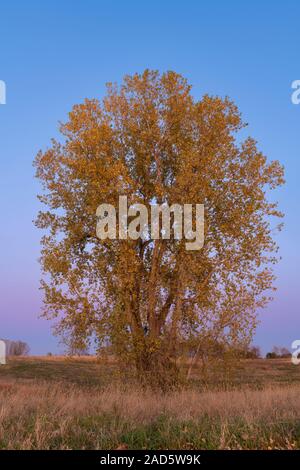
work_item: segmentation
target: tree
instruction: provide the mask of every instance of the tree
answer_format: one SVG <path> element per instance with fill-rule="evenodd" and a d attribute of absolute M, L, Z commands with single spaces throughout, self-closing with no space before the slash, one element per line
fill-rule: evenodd
<path fill-rule="evenodd" d="M 258 359 L 262 357 L 262 355 L 261 350 L 259 346 L 252 346 L 250 349 L 249 353 L 250 357 L 249 355 L 250 358 L 254 358 Z"/>
<path fill-rule="evenodd" d="M 242 354 L 245 358 L 250 359 L 257 359 L 261 358 L 261 351 L 259 346 L 254 346 L 254 345 L 245 349 Z"/>
<path fill-rule="evenodd" d="M 268 352 L 266 355 L 266 359 L 276 359 L 277 357 L 275 353 L 273 352 Z"/>
<path fill-rule="evenodd" d="M 291 357 L 291 353 L 286 347 L 282 347 L 280 353 L 280 357 L 283 358 L 289 358 Z"/>
<path fill-rule="evenodd" d="M 9 341 L 8 350 L 7 352 L 8 356 L 26 356 L 29 354 L 30 350 L 30 349 L 27 343 L 19 340 L 17 341 Z"/>
<path fill-rule="evenodd" d="M 110 84 L 104 101 L 88 100 L 72 109 L 67 123 L 61 125 L 62 142 L 53 140 L 51 148 L 38 154 L 35 161 L 36 174 L 44 186 L 40 200 L 48 207 L 37 216 L 36 226 L 47 231 L 42 240 L 41 264 L 45 275 L 41 285 L 44 292 L 44 316 L 58 319 L 57 331 L 70 333 L 81 346 L 95 337 L 99 347 L 108 341 L 117 355 L 135 365 L 140 377 L 167 383 L 177 375 L 175 361 L 177 346 L 185 340 L 198 337 L 235 343 L 251 336 L 256 325 L 256 310 L 269 300 L 274 278 L 272 266 L 277 260 L 277 247 L 272 237 L 273 227 L 270 216 L 281 216 L 276 203 L 268 200 L 266 189 L 283 184 L 283 169 L 277 161 L 268 162 L 251 137 L 239 143 L 238 132 L 244 126 L 237 108 L 230 100 L 206 95 L 199 101 L 193 98 L 190 86 L 183 77 L 173 72 L 163 73 L 146 70 L 142 75 L 126 76 L 121 87 Z M 200 251 L 186 251 L 184 240 L 150 240 L 99 240 L 96 236 L 96 210 L 100 203 L 108 203 L 118 207 L 119 194 L 128 196 L 128 204 L 141 203 L 150 209 L 151 204 L 205 204 L 205 243 Z"/>

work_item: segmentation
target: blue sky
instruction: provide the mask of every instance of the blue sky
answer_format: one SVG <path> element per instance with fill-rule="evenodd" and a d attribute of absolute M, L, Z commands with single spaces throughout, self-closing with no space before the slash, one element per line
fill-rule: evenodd
<path fill-rule="evenodd" d="M 300 194 L 299 174 L 300 170 L 299 151 L 300 106 L 291 103 L 291 82 L 300 78 L 299 54 L 300 34 L 300 3 L 296 1 L 255 1 L 250 2 L 226 1 L 117 1 L 11 1 L 3 0 L 0 5 L 0 79 L 7 83 L 7 105 L 0 105 L 0 147 L 1 169 L 0 203 L 1 207 L 0 258 L 0 337 L 25 340 L 30 344 L 32 353 L 58 352 L 60 348 L 51 333 L 51 323 L 38 319 L 41 303 L 41 295 L 38 289 L 40 274 L 38 262 L 40 233 L 31 224 L 39 207 L 36 198 L 38 184 L 33 177 L 32 160 L 39 149 L 47 147 L 51 137 L 57 136 L 58 120 L 64 121 L 73 104 L 80 102 L 86 97 L 103 97 L 107 81 L 121 81 L 124 75 L 142 71 L 146 68 L 176 71 L 186 76 L 192 85 L 194 95 L 199 98 L 204 93 L 230 96 L 238 105 L 245 121 L 249 123 L 247 133 L 257 139 L 261 150 L 271 159 L 279 159 L 285 166 L 287 183 L 276 195 L 285 214 L 285 229 L 278 239 L 283 259 L 276 269 L 278 277 L 276 298 L 261 315 L 261 322 L 254 341 L 266 351 L 275 344 L 289 346 L 294 339 L 300 338 L 300 320 L 298 302 L 300 287 L 298 271 L 299 263 L 298 233 L 300 224 L 298 203 Z"/>

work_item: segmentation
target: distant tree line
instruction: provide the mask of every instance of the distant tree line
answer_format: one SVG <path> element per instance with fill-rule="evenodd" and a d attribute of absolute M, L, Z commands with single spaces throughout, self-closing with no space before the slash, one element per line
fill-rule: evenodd
<path fill-rule="evenodd" d="M 287 358 L 291 357 L 291 353 L 287 348 L 283 347 L 274 346 L 271 352 L 269 352 L 266 354 L 266 358 L 269 359 L 283 358 Z"/>

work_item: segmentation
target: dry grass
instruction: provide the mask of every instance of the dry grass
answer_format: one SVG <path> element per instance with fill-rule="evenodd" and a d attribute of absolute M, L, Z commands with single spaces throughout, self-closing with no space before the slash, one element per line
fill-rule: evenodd
<path fill-rule="evenodd" d="M 285 449 L 300 448 L 300 387 L 295 385 L 258 390 L 202 392 L 189 390 L 163 395 L 131 387 L 81 388 L 77 386 L 58 383 L 46 383 L 15 381 L 0 382 L 0 447 L 7 449 L 58 449 L 90 448 L 97 449 L 117 448 L 121 443 L 131 448 L 213 448 L 217 449 L 236 448 L 276 448 Z"/>
<path fill-rule="evenodd" d="M 119 447 L 133 449 L 287 449 L 300 448 L 300 368 L 293 366 L 288 360 L 268 361 L 263 360 L 244 361 L 236 367 L 230 384 L 223 384 L 218 375 L 211 384 L 204 384 L 200 377 L 200 368 L 195 368 L 189 388 L 165 395 L 141 389 L 129 378 L 126 382 L 117 375 L 114 361 L 100 362 L 93 357 L 69 358 L 55 357 L 21 358 L 10 360 L 8 365 L 0 368 L 0 449 L 114 449 Z"/>

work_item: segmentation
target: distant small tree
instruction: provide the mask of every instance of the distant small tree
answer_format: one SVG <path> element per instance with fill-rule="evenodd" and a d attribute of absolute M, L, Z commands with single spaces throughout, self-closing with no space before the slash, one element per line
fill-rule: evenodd
<path fill-rule="evenodd" d="M 11 341 L 9 344 L 8 351 L 8 355 L 11 356 L 26 356 L 29 354 L 30 350 L 30 349 L 27 343 L 26 342 L 18 341 Z"/>
<path fill-rule="evenodd" d="M 281 349 L 281 358 L 289 358 L 291 355 L 291 353 L 287 348 L 283 347 Z"/>
<path fill-rule="evenodd" d="M 291 353 L 290 352 L 287 348 L 283 347 L 274 346 L 272 352 L 276 354 L 276 357 L 281 358 L 290 357 Z"/>
<path fill-rule="evenodd" d="M 250 346 L 245 352 L 245 357 L 249 359 L 256 359 L 261 358 L 261 351 L 259 347 L 257 346 Z"/>

